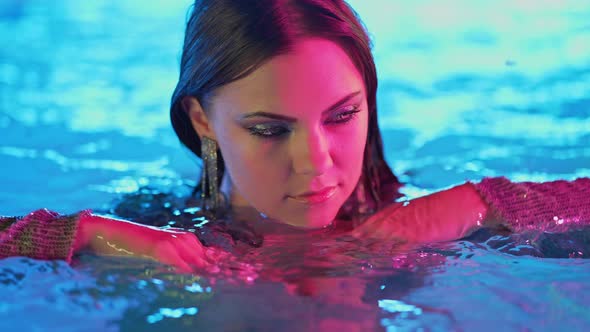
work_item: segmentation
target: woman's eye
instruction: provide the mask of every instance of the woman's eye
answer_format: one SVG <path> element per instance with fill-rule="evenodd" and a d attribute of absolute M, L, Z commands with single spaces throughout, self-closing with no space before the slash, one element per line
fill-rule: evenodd
<path fill-rule="evenodd" d="M 290 132 L 290 129 L 283 126 L 270 125 L 258 124 L 247 128 L 252 135 L 265 138 L 277 138 L 286 134 Z"/>
<path fill-rule="evenodd" d="M 350 109 L 337 114 L 331 118 L 327 121 L 328 123 L 337 124 L 346 123 L 350 121 L 356 117 L 358 112 L 360 112 L 359 108 L 358 106 L 354 106 L 350 108 Z"/>
<path fill-rule="evenodd" d="M 258 137 L 271 139 L 272 138 L 280 138 L 286 135 L 291 132 L 291 128 L 287 126 L 283 125 L 269 124 L 257 124 L 246 128 L 250 133 L 252 135 Z M 355 105 L 350 107 L 339 113 L 338 113 L 326 120 L 326 124 L 343 124 L 348 122 L 354 119 L 360 111 L 359 106 Z"/>

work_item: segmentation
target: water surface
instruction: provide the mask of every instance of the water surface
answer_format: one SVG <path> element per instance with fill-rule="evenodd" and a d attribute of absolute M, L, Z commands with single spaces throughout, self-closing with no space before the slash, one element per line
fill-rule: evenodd
<path fill-rule="evenodd" d="M 121 331 L 179 330 L 270 331 L 374 330 L 378 331 L 453 330 L 587 330 L 590 325 L 590 300 L 589 229 L 563 233 L 504 234 L 483 230 L 468 239 L 410 249 L 401 248 L 395 243 L 373 243 L 326 235 L 300 238 L 296 243 L 275 241 L 272 247 L 251 248 L 222 263 L 222 274 L 181 275 L 157 264 L 138 259 L 79 256 L 71 267 L 61 261 L 41 261 L 18 257 L 0 260 L 0 330 Z M 0 5 L 0 156 L 0 214 L 21 215 L 43 206 L 66 214 L 88 208 L 109 212 L 134 220 L 167 222 L 184 214 L 184 199 L 199 176 L 198 161 L 181 148 L 168 123 L 168 102 L 176 80 L 187 1 L 170 1 L 164 5 L 133 0 L 92 2 L 4 0 Z M 439 4 L 432 1 L 352 1 L 373 36 L 379 79 L 378 105 L 388 161 L 407 184 L 404 191 L 411 199 L 470 179 L 504 175 L 516 181 L 566 179 L 590 175 L 590 7 L 585 1 L 455 1 Z"/>

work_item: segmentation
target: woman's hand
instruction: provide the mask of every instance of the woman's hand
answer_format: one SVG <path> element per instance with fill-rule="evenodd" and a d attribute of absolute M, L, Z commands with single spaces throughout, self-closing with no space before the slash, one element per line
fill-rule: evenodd
<path fill-rule="evenodd" d="M 227 254 L 215 248 L 204 247 L 193 233 L 187 232 L 177 228 L 164 229 L 138 224 L 123 220 L 109 218 L 92 214 L 88 212 L 82 212 L 79 218 L 79 227 L 74 252 L 87 247 L 97 254 L 131 256 L 151 258 L 165 264 L 173 265 L 183 272 L 191 272 L 197 269 L 205 269 L 211 272 L 217 272 L 218 268 L 215 261 Z"/>
<path fill-rule="evenodd" d="M 227 254 L 219 249 L 204 247 L 194 234 L 178 229 L 168 229 L 164 230 L 158 229 L 149 229 L 156 232 L 151 235 L 155 240 L 152 247 L 147 250 L 148 254 L 144 256 L 150 257 L 162 263 L 174 266 L 183 272 L 192 272 L 196 269 L 204 269 L 210 272 L 218 272 L 219 268 L 216 261 Z"/>
<path fill-rule="evenodd" d="M 364 223 L 352 231 L 353 235 L 360 238 L 376 238 L 386 240 L 398 240 L 409 243 L 423 243 L 455 240 L 466 236 L 483 224 L 487 214 L 488 208 L 471 183 L 462 185 L 443 191 L 402 203 L 395 203 L 384 208 L 371 217 Z"/>

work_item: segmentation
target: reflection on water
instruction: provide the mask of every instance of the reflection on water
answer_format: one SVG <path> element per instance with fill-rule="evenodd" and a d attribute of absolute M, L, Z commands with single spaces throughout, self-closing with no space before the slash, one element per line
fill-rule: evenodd
<path fill-rule="evenodd" d="M 329 244 L 334 238 L 313 239 L 300 237 L 300 248 L 293 249 L 292 243 L 283 243 L 290 251 L 284 255 L 280 243 L 276 243 L 275 250 L 252 249 L 240 257 L 240 262 L 229 260 L 222 263 L 223 269 L 219 274 L 177 275 L 159 264 L 133 259 L 81 256 L 72 268 L 61 262 L 43 262 L 22 258 L 6 258 L 0 277 L 0 294 L 4 300 L 17 290 L 26 292 L 28 300 L 22 299 L 16 303 L 0 302 L 3 318 L 0 327 L 20 325 L 18 316 L 38 307 L 38 314 L 31 322 L 46 327 L 50 324 L 63 324 L 73 330 L 85 329 L 91 323 L 99 330 L 182 330 L 188 328 L 203 330 L 240 330 L 331 331 L 337 328 L 349 331 L 379 330 L 396 326 L 402 330 L 429 327 L 442 330 L 479 328 L 498 319 L 491 313 L 502 314 L 503 323 L 518 329 L 524 328 L 553 330 L 559 328 L 580 330 L 589 324 L 585 298 L 579 295 L 587 290 L 586 281 L 590 274 L 586 260 L 569 259 L 542 261 L 530 256 L 518 256 L 490 250 L 494 242 L 461 241 L 399 252 L 393 246 L 385 250 L 383 245 L 371 248 L 364 243 L 350 243 L 346 246 Z"/>
<path fill-rule="evenodd" d="M 144 260 L 83 255 L 70 267 L 63 262 L 46 262 L 17 257 L 0 261 L 0 330 L 33 329 L 117 331 L 182 330 L 268 331 L 399 330 L 496 330 L 585 330 L 589 325 L 590 267 L 587 258 L 590 251 L 590 229 L 573 229 L 568 232 L 509 234 L 485 229 L 461 241 L 406 249 L 397 244 L 355 240 L 333 233 L 261 239 L 246 231 L 198 220 L 202 241 L 234 248 L 218 273 L 176 274 L 167 267 Z M 67 214 L 87 208 L 154 225 L 175 225 L 198 213 L 184 202 L 199 174 L 197 161 L 181 148 L 168 123 L 168 101 L 176 80 L 185 13 L 190 1 L 148 2 L 138 0 L 89 2 L 70 1 L 6 0 L 0 2 L 0 151 L 0 214 L 19 215 L 44 206 Z M 379 73 L 378 105 L 388 161 L 407 184 L 405 193 L 413 197 L 470 179 L 503 174 L 513 179 L 539 181 L 590 175 L 590 24 L 590 5 L 579 1 L 444 1 L 354 1 L 350 3 L 357 9 L 374 38 L 374 52 Z"/>

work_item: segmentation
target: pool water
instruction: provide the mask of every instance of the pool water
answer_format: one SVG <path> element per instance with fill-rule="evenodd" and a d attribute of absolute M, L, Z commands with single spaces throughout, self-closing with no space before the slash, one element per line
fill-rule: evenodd
<path fill-rule="evenodd" d="M 40 261 L 17 256 L 0 260 L 0 331 L 185 331 L 445 331 L 449 330 L 582 331 L 590 328 L 590 229 L 581 228 L 558 234 L 538 231 L 514 235 L 483 229 L 466 239 L 408 249 L 395 244 L 357 240 L 328 233 L 296 234 L 287 238 L 267 239 L 261 248 L 241 243 L 235 255 L 220 263 L 221 273 L 179 274 L 156 263 L 139 259 L 80 255 L 71 266 L 62 261 Z M 0 143 L 0 215 L 22 215 L 43 206 L 67 214 L 88 208 L 138 221 L 164 223 L 192 215 L 184 201 L 199 176 L 199 161 L 181 148 L 168 122 L 168 103 L 177 78 L 184 21 L 190 1 L 168 1 L 166 5 L 134 0 L 93 2 L 4 0 L 0 4 Z M 583 1 L 448 1 L 444 2 L 349 1 L 360 14 L 374 39 L 374 52 L 379 75 L 378 106 L 388 161 L 406 185 L 403 192 L 411 199 L 463 182 L 501 174 L 515 181 L 543 181 L 590 176 L 590 5 Z"/>

